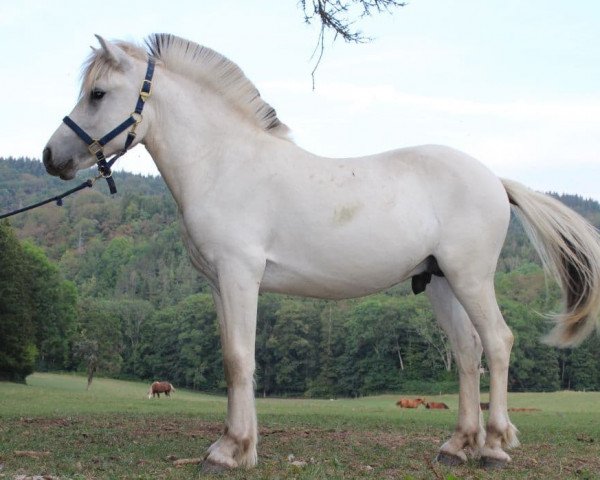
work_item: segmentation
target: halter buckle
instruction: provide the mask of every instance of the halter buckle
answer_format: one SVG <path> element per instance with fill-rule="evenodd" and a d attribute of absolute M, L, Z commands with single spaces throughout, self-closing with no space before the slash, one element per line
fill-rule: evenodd
<path fill-rule="evenodd" d="M 103 150 L 103 146 L 97 141 L 99 140 L 95 140 L 90 144 L 88 145 L 88 149 L 92 155 L 97 156 L 97 153 L 102 151 Z"/>
<path fill-rule="evenodd" d="M 152 85 L 152 81 L 147 79 L 143 80 L 143 84 L 139 94 L 140 97 L 145 103 L 151 94 Z"/>
<path fill-rule="evenodd" d="M 143 115 L 140 113 L 136 112 L 132 112 L 130 116 L 134 119 L 135 123 L 136 126 L 142 122 L 143 120 Z"/>

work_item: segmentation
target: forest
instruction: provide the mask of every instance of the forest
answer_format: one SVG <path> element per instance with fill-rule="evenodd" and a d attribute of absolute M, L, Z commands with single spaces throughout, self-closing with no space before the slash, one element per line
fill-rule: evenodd
<path fill-rule="evenodd" d="M 208 285 L 192 267 L 180 238 L 177 207 L 161 178 L 115 172 L 118 194 L 111 196 L 102 184 L 65 199 L 63 206 L 48 205 L 0 222 L 0 380 L 23 382 L 32 371 L 76 371 L 94 375 L 147 380 L 168 380 L 177 387 L 209 392 L 225 391 L 217 322 Z M 437 327 L 425 295 L 412 295 L 409 284 L 401 284 L 377 295 L 337 302 L 269 294 L 261 295 L 258 310 L 256 354 L 256 392 L 262 396 L 356 397 L 380 392 L 447 393 L 458 391 L 456 367 L 445 334 Z M 600 390 L 600 336 L 594 335 L 577 349 L 555 349 L 539 341 L 550 326 L 546 313 L 560 309 L 559 288 L 543 274 L 536 254 L 519 224 L 513 218 L 497 270 L 496 287 L 501 309 L 515 336 L 509 375 L 510 391 Z M 40 161 L 26 158 L 0 158 L 0 203 L 3 213 L 60 193 L 74 186 L 47 175 Z M 600 203 L 575 195 L 554 195 L 599 227 Z M 80 171 L 79 182 L 92 174 Z M 487 374 L 481 379 L 485 389 Z"/>

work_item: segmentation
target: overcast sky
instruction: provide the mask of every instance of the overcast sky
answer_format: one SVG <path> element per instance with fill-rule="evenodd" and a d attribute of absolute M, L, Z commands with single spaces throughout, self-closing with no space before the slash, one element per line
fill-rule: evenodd
<path fill-rule="evenodd" d="M 417 144 L 432 143 L 448 145 L 474 155 L 502 177 L 514 178 L 536 189 L 578 194 L 600 200 L 600 2 L 591 0 L 568 1 L 550 0 L 412 0 L 406 7 L 362 21 L 358 26 L 375 40 L 363 46 L 328 40 L 325 56 L 317 72 L 316 91 L 312 91 L 311 71 L 315 62 L 310 58 L 317 41 L 318 28 L 305 25 L 296 0 L 226 0 L 158 1 L 150 0 L 54 1 L 0 0 L 0 156 L 27 156 L 39 158 L 46 141 L 73 106 L 78 95 L 80 67 L 98 33 L 107 38 L 140 42 L 152 32 L 172 33 L 213 48 L 237 63 L 292 130 L 295 142 L 316 154 L 331 156 L 354 156 Z M 158 173 L 140 146 L 119 161 L 121 169 L 143 173 Z"/>

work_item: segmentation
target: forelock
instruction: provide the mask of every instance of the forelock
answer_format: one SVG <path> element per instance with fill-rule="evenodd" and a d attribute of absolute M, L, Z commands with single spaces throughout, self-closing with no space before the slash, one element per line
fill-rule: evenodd
<path fill-rule="evenodd" d="M 92 51 L 82 66 L 80 98 L 90 92 L 98 79 L 108 75 L 117 68 L 102 48 L 92 48 Z M 138 46 L 128 42 L 118 41 L 112 43 L 124 51 L 130 56 L 139 60 L 146 61 L 148 55 L 144 48 Z"/>

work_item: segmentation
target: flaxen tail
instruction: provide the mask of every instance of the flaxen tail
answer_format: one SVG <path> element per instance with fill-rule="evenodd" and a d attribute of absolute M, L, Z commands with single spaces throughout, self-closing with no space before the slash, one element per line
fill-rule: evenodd
<path fill-rule="evenodd" d="M 546 343 L 562 347 L 571 347 L 579 344 L 592 333 L 595 327 L 600 330 L 600 236 L 597 230 L 581 216 L 550 196 L 535 192 L 514 181 L 501 179 L 510 201 L 515 208 L 515 212 L 522 222 L 529 237 L 541 258 L 544 267 L 556 280 L 560 286 L 564 297 L 564 312 L 555 316 L 555 326 L 544 339 Z"/>

